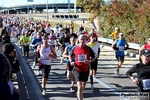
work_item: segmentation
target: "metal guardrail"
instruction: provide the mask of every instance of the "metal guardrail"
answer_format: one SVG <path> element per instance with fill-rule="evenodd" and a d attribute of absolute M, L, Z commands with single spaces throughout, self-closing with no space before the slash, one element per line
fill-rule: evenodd
<path fill-rule="evenodd" d="M 112 44 L 113 42 L 113 40 L 111 39 L 106 38 L 98 37 L 98 41 L 101 42 L 109 44 Z M 131 49 L 138 50 L 142 47 L 141 46 L 140 44 L 128 43 L 129 45 L 130 50 Z"/>
<path fill-rule="evenodd" d="M 20 90 L 21 100 L 45 100 L 45 99 L 42 95 L 41 93 L 42 89 L 42 88 L 39 83 L 35 75 L 34 74 L 34 73 L 29 65 L 30 64 L 27 64 L 25 59 L 22 57 L 22 53 L 20 49 L 17 44 L 16 42 L 14 45 L 17 52 L 19 61 L 21 66 L 20 67 L 21 71 L 18 73 L 17 74 L 19 88 Z"/>

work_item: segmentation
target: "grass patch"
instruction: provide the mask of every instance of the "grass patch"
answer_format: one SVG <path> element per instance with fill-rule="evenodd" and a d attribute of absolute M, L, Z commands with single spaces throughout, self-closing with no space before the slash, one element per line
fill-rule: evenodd
<path fill-rule="evenodd" d="M 67 22 L 62 21 L 64 22 L 59 21 L 61 22 L 49 21 L 52 27 L 55 27 L 56 24 L 60 23 L 64 26 L 66 24 L 71 24 Z M 74 23 L 74 31 L 76 32 L 77 31 L 79 26 L 81 25 L 79 24 Z M 44 21 L 44 18 L 43 20 L 41 19 L 34 19 L 38 21 L 40 21 L 38 20 Z M 91 29 L 87 27 L 86 27 L 88 31 L 89 33 Z M 45 20 L 45 21 L 46 21 L 47 20 Z"/>

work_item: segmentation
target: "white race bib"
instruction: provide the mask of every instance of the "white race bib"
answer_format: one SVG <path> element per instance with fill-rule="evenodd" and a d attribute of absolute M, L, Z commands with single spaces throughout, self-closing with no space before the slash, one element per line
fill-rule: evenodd
<path fill-rule="evenodd" d="M 43 60 L 49 60 L 51 58 L 48 57 L 48 53 L 43 53 L 43 58 L 42 56 Z"/>
<path fill-rule="evenodd" d="M 68 41 L 66 44 L 65 42 L 65 46 L 68 46 L 69 45 Z"/>
<path fill-rule="evenodd" d="M 123 46 L 119 46 L 119 51 L 124 51 L 125 47 Z"/>
<path fill-rule="evenodd" d="M 24 46 L 28 46 L 29 44 L 28 43 L 24 43 Z"/>
<path fill-rule="evenodd" d="M 42 42 L 37 42 L 38 45 L 42 44 Z"/>
<path fill-rule="evenodd" d="M 84 62 L 86 59 L 86 54 L 79 54 L 78 57 L 78 62 Z"/>
<path fill-rule="evenodd" d="M 51 40 L 49 41 L 50 45 L 55 45 L 55 40 Z"/>
<path fill-rule="evenodd" d="M 150 79 L 144 79 L 143 81 L 142 79 L 143 89 L 144 90 L 150 90 Z"/>

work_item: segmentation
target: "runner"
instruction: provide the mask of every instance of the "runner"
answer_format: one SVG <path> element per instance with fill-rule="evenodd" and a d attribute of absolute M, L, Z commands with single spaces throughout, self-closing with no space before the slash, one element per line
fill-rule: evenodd
<path fill-rule="evenodd" d="M 50 25 L 51 24 L 47 23 L 45 29 L 46 34 L 49 35 L 50 33 L 51 27 L 50 29 Z"/>
<path fill-rule="evenodd" d="M 86 46 L 86 36 L 82 34 L 78 37 L 79 42 L 78 46 L 74 47 L 71 51 L 69 57 L 70 63 L 71 61 L 71 66 L 76 66 L 73 69 L 73 74 L 77 83 L 77 96 L 78 100 L 83 100 L 83 91 L 86 85 L 88 79 L 89 73 L 89 65 L 92 61 L 93 63 L 95 59 L 95 56 L 93 51 L 90 47 Z M 72 71 L 69 71 L 68 76 L 66 77 L 71 78 L 72 75 Z M 73 60 L 74 58 L 75 60 L 75 61 Z"/>
<path fill-rule="evenodd" d="M 25 35 L 20 38 L 20 43 L 22 46 L 23 56 L 25 57 L 26 55 L 26 61 L 28 64 L 29 51 L 29 45 L 31 40 L 29 36 L 28 37 L 28 32 L 26 32 Z"/>
<path fill-rule="evenodd" d="M 67 30 L 65 30 L 64 37 L 62 37 L 58 43 L 61 47 L 61 53 L 62 55 L 64 51 L 66 46 L 68 46 L 70 43 L 69 31 Z M 63 60 L 66 58 L 62 57 L 60 63 L 61 64 L 63 64 Z"/>
<path fill-rule="evenodd" d="M 115 51 L 116 49 L 115 54 L 116 57 L 118 62 L 117 67 L 115 73 L 117 76 L 120 76 L 119 70 L 124 61 L 124 50 L 127 50 L 129 46 L 126 40 L 123 36 L 123 33 L 119 33 L 119 38 L 113 42 L 112 46 Z"/>
<path fill-rule="evenodd" d="M 131 79 L 134 84 L 138 86 L 137 91 L 140 92 L 146 92 L 150 93 L 150 83 L 149 85 L 150 81 L 150 50 L 147 50 L 145 49 L 141 51 L 141 60 L 142 62 L 136 64 L 127 71 L 126 75 Z M 137 74 L 137 78 L 136 78 L 131 74 L 135 73 Z M 141 99 L 144 100 L 148 100 L 150 99 L 150 95 L 148 93 L 149 97 L 148 99 Z"/>
<path fill-rule="evenodd" d="M 57 39 L 56 36 L 54 35 L 54 31 L 52 30 L 50 30 L 50 35 L 48 36 L 49 40 L 49 44 L 53 46 L 55 50 L 56 40 Z"/>
<path fill-rule="evenodd" d="M 76 44 L 76 40 L 77 38 L 73 36 L 70 38 L 70 45 L 67 46 L 64 51 L 63 56 L 63 57 L 67 58 L 67 67 L 66 67 L 67 69 L 67 75 L 68 73 L 68 72 L 72 70 L 73 69 L 69 69 L 69 68 L 73 68 L 74 67 L 68 67 L 69 66 L 70 66 L 70 62 L 68 58 L 70 53 L 70 52 L 75 45 Z M 71 79 L 71 83 L 70 90 L 72 92 L 74 92 L 74 87 L 73 89 L 75 82 L 74 76 L 73 76 L 69 79 Z"/>
<path fill-rule="evenodd" d="M 59 42 L 62 37 L 64 37 L 63 28 L 59 28 L 59 31 L 56 35 L 57 39 L 56 40 L 57 44 L 57 48 L 56 51 L 59 50 L 60 46 L 58 42 Z"/>
<path fill-rule="evenodd" d="M 46 84 L 48 80 L 48 77 L 50 72 L 51 66 L 52 58 L 56 58 L 57 56 L 55 51 L 52 45 L 51 47 L 48 43 L 48 38 L 45 34 L 43 37 L 42 35 L 42 42 L 44 43 L 38 46 L 36 54 L 38 61 L 40 64 L 41 69 L 43 77 L 42 81 L 42 85 L 43 91 L 42 93 L 45 97 L 46 93 Z"/>
<path fill-rule="evenodd" d="M 142 46 L 139 51 L 139 55 L 140 55 L 141 55 L 141 51 L 145 49 L 148 50 L 150 50 L 150 35 L 147 39 L 147 44 L 143 45 Z M 141 63 L 141 57 L 139 56 L 139 60 Z"/>
<path fill-rule="evenodd" d="M 113 40 L 114 42 L 117 38 L 118 40 L 118 36 L 120 32 L 120 30 L 117 26 L 115 29 L 115 30 L 110 36 Z"/>
<path fill-rule="evenodd" d="M 93 34 L 90 34 L 90 42 L 86 44 L 90 47 L 91 47 L 95 55 L 95 61 L 91 63 L 90 68 L 90 77 L 91 85 L 91 89 L 94 89 L 93 80 L 93 78 L 96 74 L 97 70 L 98 60 L 100 52 L 100 45 L 96 40 L 96 39 Z"/>
<path fill-rule="evenodd" d="M 42 44 L 41 34 L 40 30 L 38 33 L 37 31 L 37 38 L 34 38 L 31 43 L 33 46 L 34 52 L 36 56 L 36 51 L 38 46 Z M 34 58 L 33 67 L 35 67 L 37 62 L 37 59 L 35 55 Z M 38 75 L 40 75 L 40 68 L 39 66 Z"/>

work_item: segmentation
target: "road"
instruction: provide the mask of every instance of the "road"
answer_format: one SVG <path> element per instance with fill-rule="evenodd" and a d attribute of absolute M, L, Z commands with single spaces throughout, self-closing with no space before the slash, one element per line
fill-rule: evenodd
<path fill-rule="evenodd" d="M 113 51 L 110 47 L 104 46 L 101 50 L 100 56 L 98 62 L 98 69 L 97 74 L 95 79 L 94 77 L 94 85 L 95 89 L 93 90 L 91 90 L 90 85 L 90 79 L 89 79 L 84 92 L 84 100 L 120 100 L 120 93 L 125 93 L 123 92 L 131 93 L 136 92 L 136 86 L 127 78 L 125 74 L 126 72 L 133 64 L 138 63 L 138 59 L 134 57 L 125 57 L 125 61 L 120 70 L 121 75 L 120 77 L 116 77 L 116 76 L 114 73 L 116 66 L 117 62 L 114 56 L 114 52 Z M 60 57 L 57 57 L 59 58 L 53 60 L 52 65 L 51 71 L 49 77 L 49 79 L 47 85 L 47 94 L 45 98 L 45 100 L 75 100 L 77 99 L 76 95 L 76 91 L 75 93 L 70 93 L 69 89 L 70 85 L 70 81 L 68 80 L 64 74 L 65 72 L 65 68 L 66 64 L 59 64 L 60 60 Z M 40 87 L 41 85 L 42 75 L 37 75 L 37 71 L 38 69 L 37 65 L 35 68 L 32 67 L 34 54 L 32 50 L 30 50 L 30 53 L 29 64 L 38 80 L 39 84 Z M 60 51 L 57 51 L 57 54 L 60 55 Z M 127 100 L 129 99 L 125 99 L 123 100 Z"/>

